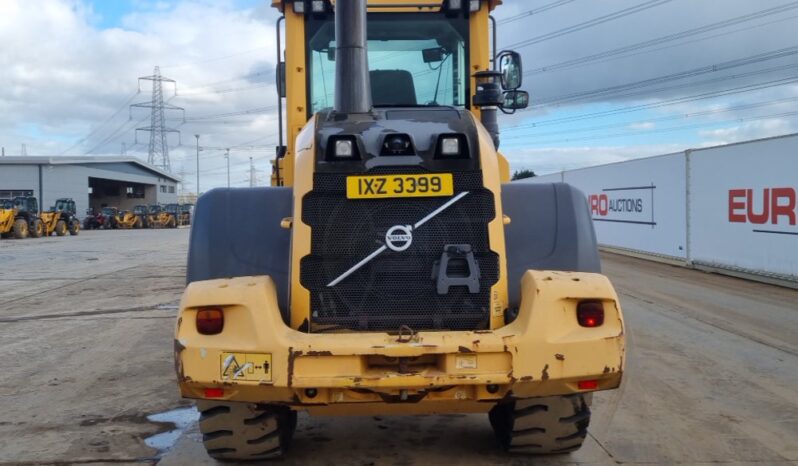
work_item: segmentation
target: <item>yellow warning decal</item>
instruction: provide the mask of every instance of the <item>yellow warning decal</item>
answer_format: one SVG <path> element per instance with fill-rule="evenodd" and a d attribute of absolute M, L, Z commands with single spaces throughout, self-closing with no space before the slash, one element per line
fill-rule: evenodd
<path fill-rule="evenodd" d="M 231 380 L 237 380 L 259 382 L 272 382 L 272 354 L 252 353 L 224 352 L 220 356 L 220 372 L 222 380 L 226 381 Z"/>

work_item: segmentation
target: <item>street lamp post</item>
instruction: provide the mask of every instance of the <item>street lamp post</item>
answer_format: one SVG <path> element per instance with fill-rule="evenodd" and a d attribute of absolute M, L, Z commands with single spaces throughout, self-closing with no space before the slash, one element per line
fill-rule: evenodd
<path fill-rule="evenodd" d="M 225 156 L 227 163 L 227 184 L 228 190 L 231 186 L 230 185 L 230 149 L 228 148 L 227 147 Z"/>
<path fill-rule="evenodd" d="M 196 184 L 197 198 L 200 194 L 200 184 L 199 151 L 200 153 L 199 141 L 200 135 L 195 133 L 196 143 Z"/>

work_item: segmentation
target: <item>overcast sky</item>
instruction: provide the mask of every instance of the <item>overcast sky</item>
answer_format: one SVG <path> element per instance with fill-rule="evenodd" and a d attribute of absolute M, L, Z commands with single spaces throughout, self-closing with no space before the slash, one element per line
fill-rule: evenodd
<path fill-rule="evenodd" d="M 798 1 L 782 0 L 507 0 L 494 14 L 499 23 L 499 48 L 514 48 L 524 55 L 525 87 L 532 95 L 532 109 L 502 118 L 502 149 L 514 168 L 548 172 L 798 131 Z M 254 158 L 261 184 L 267 183 L 276 135 L 274 72 L 276 14 L 265 0 L 150 1 L 146 0 L 0 0 L 0 142 L 8 155 L 18 155 L 24 143 L 29 155 L 119 154 L 124 142 L 128 153 L 146 159 L 148 133 L 133 130 L 148 124 L 148 109 L 129 110 L 127 105 L 151 99 L 151 82 L 142 80 L 140 93 L 136 77 L 151 75 L 156 64 L 164 75 L 177 81 L 177 96 L 169 85 L 163 91 L 170 104 L 186 108 L 186 123 L 181 112 L 168 112 L 169 125 L 181 131 L 182 146 L 176 134 L 170 136 L 172 170 L 186 178 L 186 190 L 195 189 L 195 134 L 200 134 L 202 189 L 227 184 L 222 148 L 231 147 L 232 185 L 247 185 L 250 156 Z"/>

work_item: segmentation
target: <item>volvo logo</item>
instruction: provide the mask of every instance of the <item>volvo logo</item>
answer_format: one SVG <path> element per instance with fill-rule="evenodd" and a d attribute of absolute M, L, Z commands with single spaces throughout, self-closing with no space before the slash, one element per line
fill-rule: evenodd
<path fill-rule="evenodd" d="M 397 225 L 390 228 L 385 235 L 386 246 L 390 249 L 396 252 L 401 252 L 406 250 L 412 245 L 412 233 L 413 227 L 410 225 Z"/>

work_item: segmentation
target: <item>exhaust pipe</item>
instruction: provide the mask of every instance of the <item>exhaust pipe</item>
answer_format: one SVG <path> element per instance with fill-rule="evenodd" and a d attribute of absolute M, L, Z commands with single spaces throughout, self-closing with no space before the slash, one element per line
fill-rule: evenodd
<path fill-rule="evenodd" d="M 369 113 L 372 109 L 372 102 L 367 55 L 367 0 L 338 0 L 335 5 L 335 25 L 336 47 L 335 54 L 336 64 L 335 111 L 339 113 Z"/>

